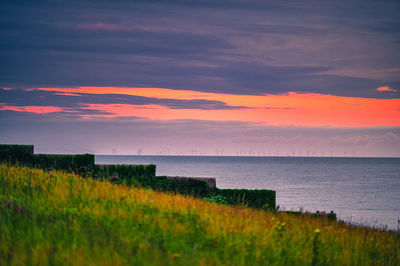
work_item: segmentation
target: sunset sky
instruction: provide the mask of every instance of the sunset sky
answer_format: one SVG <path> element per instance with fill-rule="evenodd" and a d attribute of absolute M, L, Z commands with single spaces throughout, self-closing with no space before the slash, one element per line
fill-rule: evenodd
<path fill-rule="evenodd" d="M 400 156 L 400 2 L 395 0 L 377 1 L 273 1 L 256 0 L 184 1 L 179 0 L 53 1 L 14 1 L 1 1 L 0 34 L 0 143 L 35 144 L 35 152 L 62 153 L 195 155 L 310 156 Z"/>

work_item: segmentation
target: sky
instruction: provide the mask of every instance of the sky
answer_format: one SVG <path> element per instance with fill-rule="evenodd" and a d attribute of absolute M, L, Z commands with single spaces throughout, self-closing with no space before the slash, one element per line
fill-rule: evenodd
<path fill-rule="evenodd" d="M 323 156 L 357 156 L 400 157 L 400 35 L 400 2 L 396 0 L 371 1 L 367 0 L 329 1 L 199 0 L 195 1 L 171 0 L 126 0 L 104 1 L 100 0 L 14 1 L 2 0 L 0 6 L 0 143 L 34 144 L 36 153 L 152 154 L 162 155 Z"/>

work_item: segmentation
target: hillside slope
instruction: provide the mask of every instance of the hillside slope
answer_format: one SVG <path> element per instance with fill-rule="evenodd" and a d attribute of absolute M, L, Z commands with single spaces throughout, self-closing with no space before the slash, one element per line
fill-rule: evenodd
<path fill-rule="evenodd" d="M 305 265 L 331 264 L 376 265 L 397 265 L 400 261 L 400 238 L 398 233 L 346 225 L 342 223 L 307 217 L 303 215 L 296 216 L 246 208 L 236 208 L 207 202 L 189 197 L 156 192 L 140 188 L 130 188 L 59 172 L 51 172 L 21 167 L 16 167 L 0 164 L 0 265 L 50 264 L 61 265 L 79 264 L 86 265 L 153 264 L 211 265 L 216 264 L 255 265 L 280 265 L 284 264 Z"/>

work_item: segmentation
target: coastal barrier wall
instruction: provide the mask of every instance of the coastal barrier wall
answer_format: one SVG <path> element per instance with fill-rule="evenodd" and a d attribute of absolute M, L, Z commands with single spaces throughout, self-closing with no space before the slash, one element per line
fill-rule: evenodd
<path fill-rule="evenodd" d="M 17 163 L 26 164 L 31 163 L 34 155 L 34 146 L 32 145 L 22 145 L 14 144 L 10 145 L 4 144 L 0 144 L 0 162 L 9 162 L 14 164 Z"/>
<path fill-rule="evenodd" d="M 61 154 L 34 154 L 34 145 L 18 145 L 0 144 L 0 163 L 5 162 L 18 165 L 23 165 L 48 170 L 63 170 L 69 172 L 73 172 L 85 177 L 107 180 L 114 183 L 149 188 L 159 191 L 170 192 L 204 198 L 212 199 L 216 197 L 224 203 L 232 205 L 243 205 L 254 208 L 275 209 L 276 205 L 276 192 L 271 190 L 224 189 L 220 189 L 216 187 L 216 179 L 211 177 L 190 177 L 168 176 L 156 176 L 156 165 L 139 165 L 95 164 L 95 156 L 91 154 L 59 155 Z"/>
<path fill-rule="evenodd" d="M 34 145 L 20 145 L 0 144 L 0 162 L 5 162 L 39 168 L 46 170 L 62 170 L 70 172 L 73 172 L 84 175 L 94 170 L 94 161 L 95 159 L 93 154 L 76 154 L 72 155 L 46 154 L 34 154 Z"/>
<path fill-rule="evenodd" d="M 99 173 L 104 173 L 105 175 L 114 176 L 114 178 L 126 177 L 155 177 L 156 173 L 156 167 L 154 164 L 144 165 L 131 165 L 111 164 L 96 164 L 97 169 Z"/>
<path fill-rule="evenodd" d="M 192 177 L 174 176 L 167 176 L 167 178 L 172 179 L 184 180 L 185 179 L 193 179 L 205 181 L 210 188 L 216 188 L 216 178 L 208 177 Z"/>

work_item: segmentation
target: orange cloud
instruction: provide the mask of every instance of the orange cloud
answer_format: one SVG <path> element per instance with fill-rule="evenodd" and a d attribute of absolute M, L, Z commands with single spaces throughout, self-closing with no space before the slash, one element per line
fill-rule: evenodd
<path fill-rule="evenodd" d="M 378 88 L 377 87 L 377 91 L 389 91 L 393 92 L 398 91 L 387 86 L 383 86 Z"/>
<path fill-rule="evenodd" d="M 314 94 L 303 94 L 292 92 L 282 95 L 242 95 L 211 93 L 186 90 L 176 90 L 160 88 L 124 88 L 102 87 L 81 87 L 79 88 L 43 88 L 39 90 L 67 93 L 114 94 L 133 95 L 166 99 L 174 99 L 187 100 L 200 99 L 221 101 L 229 105 L 251 107 L 247 109 L 219 110 L 173 109 L 164 106 L 154 105 L 104 104 L 87 104 L 84 108 L 90 110 L 98 110 L 107 112 L 110 114 L 90 115 L 83 116 L 87 118 L 95 116 L 102 117 L 118 117 L 135 116 L 155 120 L 188 119 L 195 119 L 219 121 L 248 121 L 271 125 L 321 126 L 337 126 L 356 127 L 379 126 L 400 126 L 400 116 L 398 110 L 400 106 L 400 99 L 376 99 Z"/>

